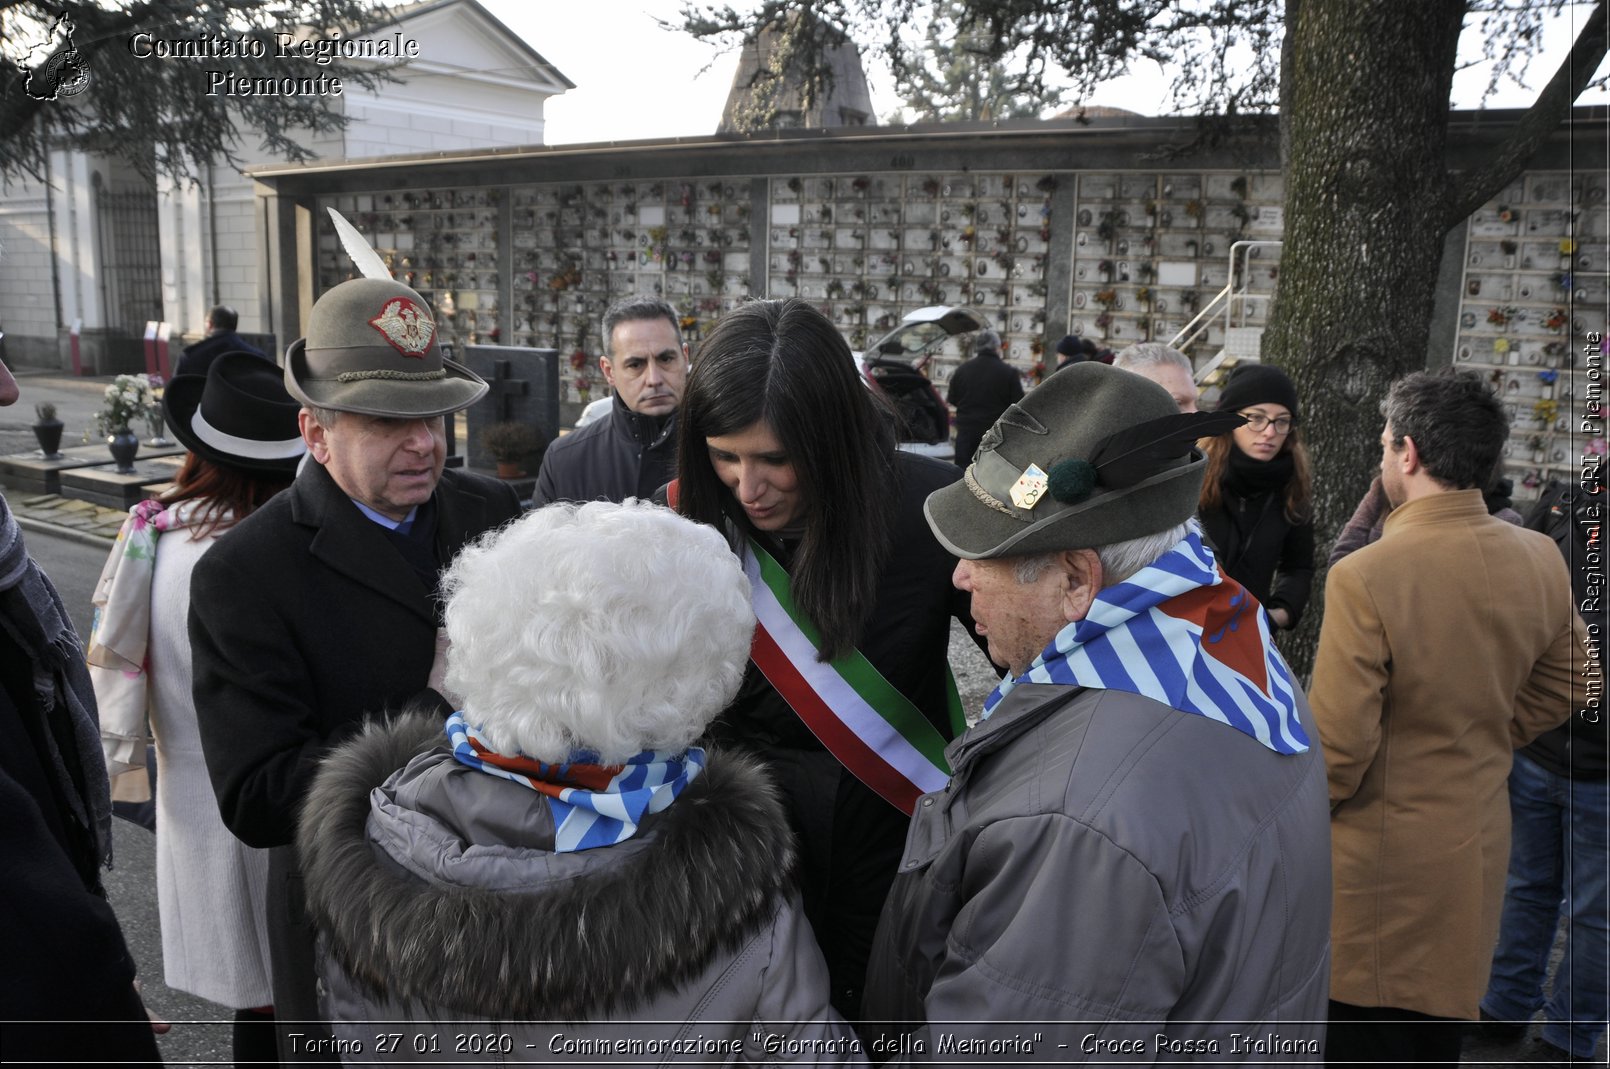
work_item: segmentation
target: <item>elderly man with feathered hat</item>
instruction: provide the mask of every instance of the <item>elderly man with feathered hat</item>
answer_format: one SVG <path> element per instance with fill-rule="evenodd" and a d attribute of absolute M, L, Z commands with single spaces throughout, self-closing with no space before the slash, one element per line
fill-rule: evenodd
<path fill-rule="evenodd" d="M 1238 415 L 1181 414 L 1165 390 L 1145 379 L 1094 362 L 1058 372 L 1007 411 L 985 437 L 963 480 L 928 497 L 925 514 L 938 539 L 961 560 L 954 573 L 995 661 L 1011 670 L 984 704 L 981 721 L 949 746 L 950 785 L 920 800 L 874 947 L 864 1008 L 868 1021 L 904 1022 L 875 1036 L 874 1050 L 911 1060 L 1012 1056 L 1013 1061 L 1320 1060 L 1328 978 L 1330 865 L 1325 773 L 1304 695 L 1272 643 L 1264 610 L 1219 569 L 1193 517 L 1206 461 L 1195 439 L 1234 428 Z"/>
<path fill-rule="evenodd" d="M 442 355 L 432 311 L 418 292 L 387 278 L 345 281 L 320 297 L 310 312 L 307 336 L 292 342 L 285 355 L 285 385 L 301 406 L 298 425 L 309 456 L 292 486 L 241 522 L 202 558 L 193 574 L 190 624 L 194 694 L 206 762 L 224 822 L 248 846 L 271 849 L 267 908 L 275 1011 L 283 1060 L 297 1062 L 331 1049 L 328 1030 L 317 1024 L 312 929 L 302 910 L 300 865 L 293 844 L 298 814 L 320 755 L 359 729 L 365 713 L 397 708 L 427 688 L 438 653 L 437 576 L 466 542 L 520 514 L 519 500 L 506 483 L 445 469 L 444 414 L 465 408 L 487 392 L 486 382 Z"/>

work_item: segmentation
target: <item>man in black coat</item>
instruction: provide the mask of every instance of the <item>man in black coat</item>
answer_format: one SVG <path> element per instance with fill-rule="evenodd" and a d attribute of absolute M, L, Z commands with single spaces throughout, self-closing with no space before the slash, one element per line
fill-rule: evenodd
<path fill-rule="evenodd" d="M 964 468 L 970 463 L 983 435 L 1011 405 L 1022 398 L 1024 393 L 1019 372 L 1001 358 L 1001 339 L 994 330 L 984 329 L 974 336 L 974 356 L 959 367 L 951 377 L 946 400 L 956 409 L 957 432 L 954 459 L 958 466 Z"/>
<path fill-rule="evenodd" d="M 614 303 L 605 313 L 602 325 L 607 353 L 599 358 L 601 372 L 615 393 L 608 416 L 553 442 L 544 454 L 532 498 L 535 508 L 559 500 L 578 501 L 605 500 L 619 503 L 629 497 L 647 498 L 675 476 L 676 454 L 675 418 L 688 371 L 688 349 L 681 336 L 677 314 L 670 304 L 653 296 L 629 296 Z"/>
<path fill-rule="evenodd" d="M 236 311 L 220 304 L 209 311 L 206 323 L 206 336 L 201 340 L 185 348 L 174 373 L 206 375 L 213 360 L 225 352 L 242 351 L 269 361 L 268 355 L 246 342 L 236 332 L 238 317 Z"/>
<path fill-rule="evenodd" d="M 333 288 L 313 306 L 307 337 L 291 344 L 286 356 L 286 387 L 303 405 L 299 420 L 310 458 L 292 486 L 242 522 L 200 560 L 193 575 L 190 624 L 195 696 L 205 757 L 225 824 L 247 845 L 271 849 L 268 908 L 275 1004 L 282 1060 L 301 1061 L 327 1051 L 314 988 L 313 932 L 303 919 L 300 870 L 293 845 L 297 814 L 320 756 L 359 729 L 364 718 L 397 709 L 428 686 L 438 655 L 439 606 L 435 593 L 437 574 L 467 541 L 519 515 L 518 499 L 506 483 L 445 470 L 444 413 L 464 408 L 487 392 L 485 381 L 441 356 L 429 308 L 416 292 L 390 280 L 358 279 Z"/>

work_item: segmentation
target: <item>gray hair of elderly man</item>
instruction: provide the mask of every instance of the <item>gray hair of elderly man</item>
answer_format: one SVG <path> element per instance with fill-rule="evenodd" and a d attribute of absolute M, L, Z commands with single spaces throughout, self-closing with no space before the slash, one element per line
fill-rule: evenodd
<path fill-rule="evenodd" d="M 1121 583 L 1159 559 L 1187 535 L 1189 521 L 1182 522 L 1162 531 L 1117 543 L 1093 548 L 1102 566 L 1103 578 L 1103 589 Z M 1014 577 L 1018 583 L 1025 585 L 1036 582 L 1055 561 L 1059 551 L 1017 557 L 1014 561 Z"/>
<path fill-rule="evenodd" d="M 999 353 L 1002 343 L 1000 335 L 994 329 L 984 328 L 975 333 L 971 350 L 975 353 Z"/>
<path fill-rule="evenodd" d="M 1194 370 L 1188 358 L 1178 350 L 1162 342 L 1145 342 L 1132 345 L 1119 352 L 1113 359 L 1113 367 L 1133 371 L 1145 367 L 1167 365 L 1173 365 L 1181 368 L 1189 375 L 1194 374 Z"/>

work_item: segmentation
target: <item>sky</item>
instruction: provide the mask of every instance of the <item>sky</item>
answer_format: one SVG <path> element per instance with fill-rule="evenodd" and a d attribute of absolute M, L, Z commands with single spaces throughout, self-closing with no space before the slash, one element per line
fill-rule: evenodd
<path fill-rule="evenodd" d="M 481 0 L 483 5 L 566 75 L 578 87 L 546 103 L 546 143 L 555 144 L 709 135 L 715 130 L 736 67 L 736 54 L 719 55 L 710 45 L 659 28 L 655 17 L 676 20 L 682 0 Z M 1532 89 L 1508 87 L 1487 102 L 1486 107 L 1526 107 L 1569 49 L 1575 26 L 1585 19 L 1589 4 L 1574 4 L 1546 30 L 1543 50 L 1531 66 Z M 1119 106 L 1151 115 L 1165 112 L 1167 79 L 1154 65 L 1106 86 L 1085 103 Z M 1488 77 L 1480 64 L 1455 75 L 1454 104 L 1462 108 L 1477 107 Z M 899 105 L 890 79 L 866 63 L 875 113 L 882 118 Z M 1610 93 L 1600 90 L 1584 94 L 1579 103 L 1610 103 Z"/>

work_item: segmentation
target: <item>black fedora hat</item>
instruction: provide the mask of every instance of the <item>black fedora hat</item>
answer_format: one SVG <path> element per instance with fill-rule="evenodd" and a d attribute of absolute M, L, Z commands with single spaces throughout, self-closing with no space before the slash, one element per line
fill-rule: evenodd
<path fill-rule="evenodd" d="M 280 368 L 258 355 L 239 351 L 221 354 L 211 364 L 206 375 L 180 375 L 171 380 L 164 389 L 163 405 L 170 430 L 189 450 L 206 459 L 225 466 L 255 471 L 293 474 L 306 449 L 298 427 L 299 404 L 288 394 Z"/>

